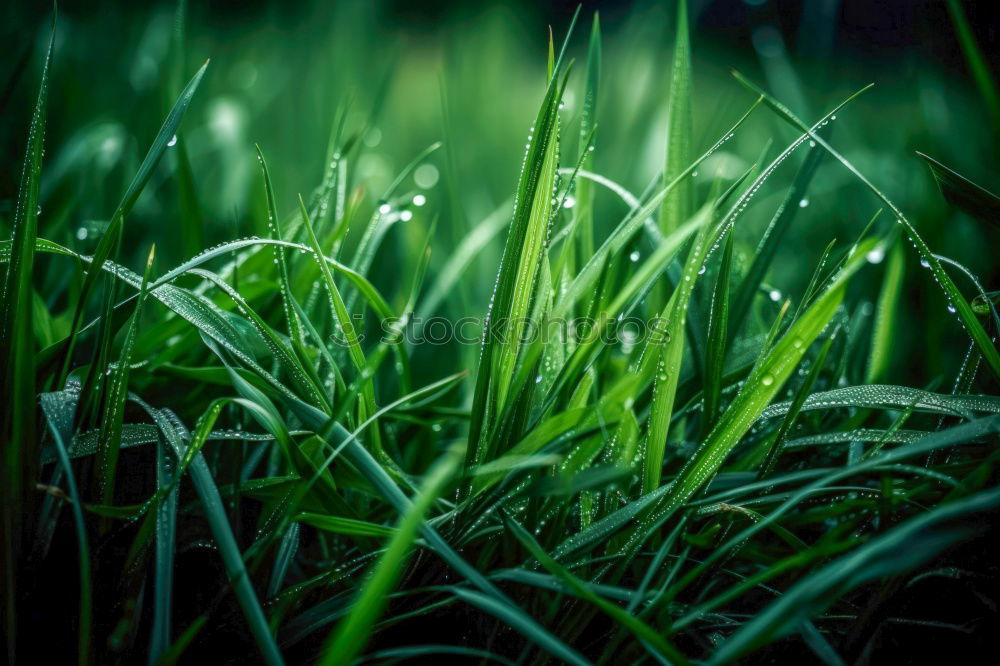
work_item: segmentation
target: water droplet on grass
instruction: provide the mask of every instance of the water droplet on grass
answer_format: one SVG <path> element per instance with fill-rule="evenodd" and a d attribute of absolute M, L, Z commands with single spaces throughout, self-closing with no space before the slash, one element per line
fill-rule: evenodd
<path fill-rule="evenodd" d="M 884 248 L 881 245 L 876 247 L 871 250 L 866 254 L 866 258 L 868 262 L 873 264 L 877 264 L 883 261 L 885 254 Z"/>
<path fill-rule="evenodd" d="M 431 164 L 423 164 L 416 169 L 413 176 L 415 184 L 423 189 L 429 189 L 435 185 L 439 179 L 439 173 L 437 168 Z"/>

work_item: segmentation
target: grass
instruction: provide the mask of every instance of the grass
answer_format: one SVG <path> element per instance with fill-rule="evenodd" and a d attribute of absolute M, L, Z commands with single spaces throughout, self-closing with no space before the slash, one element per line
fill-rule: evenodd
<path fill-rule="evenodd" d="M 410 91 L 404 63 L 379 53 L 357 64 L 366 85 L 339 97 L 302 156 L 283 145 L 294 129 L 244 137 L 239 106 L 212 87 L 214 62 L 190 68 L 186 4 L 168 14 L 158 92 L 131 146 L 121 125 L 74 128 L 65 146 L 44 138 L 53 120 L 64 134 L 67 120 L 48 100 L 61 55 L 55 22 L 33 90 L 28 132 L 10 130 L 24 156 L 14 203 L 0 215 L 2 267 L 3 631 L 7 662 L 340 664 L 448 659 L 487 663 L 732 663 L 750 660 L 859 663 L 928 649 L 907 627 L 929 633 L 943 654 L 986 643 L 997 580 L 989 543 L 1000 502 L 995 469 L 1000 416 L 996 259 L 978 249 L 995 238 L 998 198 L 952 156 L 912 158 L 922 188 L 898 187 L 883 166 L 911 155 L 877 153 L 863 142 L 871 85 L 822 93 L 823 114 L 809 115 L 785 106 L 769 89 L 800 90 L 803 81 L 731 72 L 713 118 L 699 114 L 699 37 L 683 0 L 664 17 L 670 36 L 664 80 L 644 86 L 623 46 L 646 34 L 640 9 L 630 32 L 602 33 L 602 21 L 574 15 L 535 66 L 488 76 L 505 48 L 487 41 L 503 20 L 475 27 L 480 46 L 456 30 L 456 53 L 473 52 L 474 76 L 446 57 L 442 73 L 412 73 L 434 93 Z M 287 89 L 263 61 L 221 65 L 229 76 L 264 77 L 258 102 L 312 123 L 283 100 L 320 93 L 310 69 Z M 973 75 L 967 98 L 995 102 L 995 85 L 967 17 L 957 2 L 947 6 Z M 406 139 L 411 114 L 392 106 L 410 92 L 415 113 L 432 97 L 439 137 Z M 492 104 L 511 107 L 504 118 L 463 99 L 481 78 L 495 87 Z M 514 161 L 529 125 L 519 173 L 487 155 L 500 136 Z M 363 21 L 343 8 L 348 43 L 362 50 Z M 459 323 L 470 339 L 439 338 L 437 315 Z M 630 124 L 622 90 L 656 113 Z M 207 130 L 198 109 L 203 95 L 216 95 Z M 632 159 L 654 142 L 652 159 Z"/>

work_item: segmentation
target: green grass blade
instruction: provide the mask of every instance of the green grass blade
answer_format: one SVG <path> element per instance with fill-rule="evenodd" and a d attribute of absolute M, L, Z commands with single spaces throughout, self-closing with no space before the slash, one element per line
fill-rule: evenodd
<path fill-rule="evenodd" d="M 831 335 L 820 349 L 805 380 L 798 389 L 781 424 L 775 434 L 770 447 L 761 465 L 758 475 L 759 480 L 767 477 L 773 470 L 777 460 L 783 450 L 788 434 L 795 422 L 801 408 L 811 391 L 824 367 L 825 361 L 835 337 Z"/>
<path fill-rule="evenodd" d="M 198 195 L 195 176 L 192 169 L 186 139 L 179 135 L 173 149 L 176 165 L 180 227 L 181 246 L 184 253 L 189 256 L 196 253 L 206 246 L 205 235 L 205 221 Z"/>
<path fill-rule="evenodd" d="M 695 240 L 683 269 L 682 278 L 659 318 L 664 322 L 662 329 L 656 332 L 644 352 L 644 358 L 655 358 L 653 392 L 649 416 L 643 462 L 642 494 L 650 492 L 660 485 L 664 455 L 683 358 L 685 342 L 685 322 L 692 292 L 700 269 L 704 262 L 710 241 L 704 228 Z"/>
<path fill-rule="evenodd" d="M 729 287 L 733 250 L 733 234 L 730 232 L 720 264 L 714 292 L 711 301 L 705 363 L 705 381 L 702 431 L 705 436 L 714 424 L 718 414 L 721 399 L 723 368 L 726 354 L 727 332 L 729 325 Z"/>
<path fill-rule="evenodd" d="M 324 286 L 330 301 L 330 308 L 337 327 L 347 345 L 350 358 L 355 368 L 359 373 L 363 373 L 367 365 L 366 359 L 346 305 L 335 283 L 315 233 L 303 200 L 300 195 L 300 210 L 307 232 L 314 259 L 319 263 Z M 362 387 L 362 401 L 359 407 L 358 417 L 361 422 L 378 410 L 375 398 L 374 385 L 370 379 L 366 379 Z M 380 433 L 377 425 L 371 429 L 371 445 L 380 462 L 391 462 L 382 446 Z"/>
<path fill-rule="evenodd" d="M 461 453 L 451 452 L 431 469 L 412 505 L 401 518 L 399 524 L 382 555 L 374 566 L 348 616 L 338 624 L 336 629 L 328 640 L 318 663 L 324 666 L 350 665 L 361 652 L 368 640 L 375 622 L 387 603 L 389 594 L 396 585 L 403 572 L 407 555 L 430 508 L 440 495 L 459 463 Z"/>
<path fill-rule="evenodd" d="M 80 590 L 79 613 L 77 620 L 78 644 L 78 663 L 83 665 L 92 663 L 93 602 L 91 565 L 86 523 L 83 512 L 83 501 L 78 489 L 65 442 L 71 436 L 72 412 L 75 408 L 75 395 L 67 401 L 66 392 L 41 393 L 40 403 L 56 449 L 57 458 L 65 476 L 65 480 L 72 503 L 72 512 L 77 539 L 80 576 Z"/>
<path fill-rule="evenodd" d="M 910 387 L 874 384 L 839 388 L 812 394 L 803 402 L 802 409 L 807 411 L 850 407 L 872 409 L 904 409 L 912 405 L 916 411 L 960 416 L 967 413 L 1000 413 L 1000 397 L 989 395 L 943 394 Z M 790 408 L 792 402 L 782 402 L 770 406 L 760 414 L 760 419 L 766 419 L 784 415 Z"/>
<path fill-rule="evenodd" d="M 328 532 L 340 534 L 350 534 L 375 537 L 391 537 L 396 533 L 397 529 L 365 521 L 340 517 L 306 512 L 298 514 L 294 519 L 298 522 L 309 525 Z"/>
<path fill-rule="evenodd" d="M 179 489 L 175 483 L 172 468 L 173 455 L 167 451 L 165 442 L 157 441 L 157 488 L 159 493 L 166 493 L 158 501 L 156 507 L 156 530 L 153 615 L 153 625 L 149 647 L 149 665 L 154 665 L 160 657 L 168 651 L 171 643 L 173 603 L 173 586 L 175 559 L 177 509 Z"/>
<path fill-rule="evenodd" d="M 275 558 L 275 562 L 267 592 L 267 597 L 273 597 L 279 593 L 283 584 L 289 568 L 294 560 L 300 538 L 300 527 L 298 523 L 293 523 L 288 526 Z"/>
<path fill-rule="evenodd" d="M 33 310 L 33 273 L 39 211 L 39 196 L 48 91 L 48 75 L 55 36 L 55 16 L 44 61 L 37 99 L 32 114 L 12 224 L 11 253 L 0 299 L 0 364 L 3 368 L 2 385 L 4 398 L 0 407 L 0 446 L 3 463 L 0 484 L 0 512 L 0 585 L 3 589 L 2 622 L 9 664 L 16 663 L 17 612 L 16 603 L 18 592 L 17 570 L 21 559 L 20 545 L 25 503 L 37 477 L 36 390 Z"/>
<path fill-rule="evenodd" d="M 866 383 L 877 383 L 885 377 L 890 366 L 896 335 L 899 301 L 902 291 L 905 271 L 904 260 L 904 252 L 902 246 L 897 242 L 891 246 L 878 300 L 874 328 L 872 332 L 866 375 Z M 879 247 L 876 257 L 884 256 L 885 252 Z"/>
<path fill-rule="evenodd" d="M 1000 94 L 990 66 L 973 34 L 961 2 L 957 0 L 948 0 L 947 5 L 961 47 L 974 79 L 987 106 L 990 115 L 994 123 L 1000 123 Z"/>
<path fill-rule="evenodd" d="M 795 176 L 785 196 L 768 225 L 756 249 L 752 263 L 743 278 L 733 303 L 730 320 L 730 337 L 736 336 L 739 328 L 745 321 L 753 300 L 758 291 L 763 280 L 781 245 L 782 240 L 800 208 L 799 203 L 805 196 L 809 185 L 824 155 L 823 149 L 815 145 L 810 150 Z"/>
<path fill-rule="evenodd" d="M 678 0 L 676 19 L 677 23 L 667 111 L 667 141 L 663 183 L 665 187 L 686 172 L 692 160 L 692 146 L 691 55 L 688 19 L 687 0 Z M 691 178 L 685 178 L 679 182 L 675 192 L 663 200 L 660 211 L 660 229 L 664 234 L 668 234 L 689 218 L 693 210 L 694 187 Z"/>
<path fill-rule="evenodd" d="M 917 155 L 925 160 L 946 201 L 983 222 L 1000 228 L 1000 198 L 994 194 L 929 156 L 917 150 Z"/>
<path fill-rule="evenodd" d="M 155 244 L 149 252 L 142 281 L 140 285 L 138 298 L 117 364 L 108 383 L 108 392 L 104 399 L 104 406 L 100 428 L 100 440 L 98 454 L 98 467 L 100 471 L 101 498 L 104 504 L 113 504 L 115 479 L 120 448 L 125 406 L 128 392 L 128 382 L 133 351 L 147 294 L 155 253 Z"/>
<path fill-rule="evenodd" d="M 558 104 L 563 89 L 555 75 L 549 83 L 545 98 L 536 118 L 515 198 L 513 218 L 505 246 L 483 338 L 483 346 L 473 402 L 469 447 L 467 451 L 466 468 L 471 469 L 485 461 L 493 443 L 488 436 L 503 405 L 520 347 L 520 334 L 535 287 L 540 262 L 551 218 L 552 187 L 558 162 L 557 135 Z M 494 327 L 498 321 L 504 328 L 501 340 Z"/>
<path fill-rule="evenodd" d="M 278 275 L 281 298 L 290 337 L 296 341 L 303 341 L 302 327 L 298 319 L 297 313 L 292 309 L 291 303 L 292 297 L 289 282 L 287 260 L 284 247 L 277 245 L 272 247 L 278 267 Z M 272 237 L 277 240 L 282 240 L 282 232 L 272 184 L 265 160 L 259 145 L 256 148 L 258 161 L 262 171 L 265 189 L 269 231 Z"/>
<path fill-rule="evenodd" d="M 602 48 L 599 15 L 595 11 L 589 42 L 586 67 L 584 96 L 580 132 L 580 150 L 586 152 L 580 168 L 589 171 L 593 170 L 593 149 L 595 145 L 595 136 L 597 109 L 602 63 Z M 594 248 L 593 210 L 594 202 L 593 181 L 586 179 L 579 179 L 576 186 L 576 212 L 580 257 L 587 258 L 593 255 Z"/>

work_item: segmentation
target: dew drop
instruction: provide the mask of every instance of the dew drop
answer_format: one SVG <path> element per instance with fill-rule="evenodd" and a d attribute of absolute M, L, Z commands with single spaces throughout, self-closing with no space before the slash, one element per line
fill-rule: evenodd
<path fill-rule="evenodd" d="M 640 258 L 640 254 L 638 251 L 634 251 L 630 253 L 629 257 L 630 261 L 634 262 L 638 262 Z"/>
<path fill-rule="evenodd" d="M 877 246 L 871 250 L 866 254 L 866 258 L 869 263 L 876 264 L 880 263 L 883 261 L 885 254 L 883 246 Z"/>
<path fill-rule="evenodd" d="M 773 376 L 769 374 L 766 374 L 762 377 L 761 381 L 764 386 L 769 386 L 773 384 L 774 380 Z"/>
<path fill-rule="evenodd" d="M 174 146 L 177 142 L 178 138 L 176 134 L 175 133 L 169 141 L 168 140 L 167 146 L 170 147 Z"/>
<path fill-rule="evenodd" d="M 799 206 L 800 208 L 804 208 L 808 206 L 810 201 L 806 198 L 804 198 L 799 201 Z"/>

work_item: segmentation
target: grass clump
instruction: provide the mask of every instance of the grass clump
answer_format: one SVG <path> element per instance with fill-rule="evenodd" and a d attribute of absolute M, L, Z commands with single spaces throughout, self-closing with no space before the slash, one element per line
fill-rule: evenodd
<path fill-rule="evenodd" d="M 222 159 L 236 170 L 257 159 L 245 217 L 255 233 L 190 252 L 217 233 L 204 209 L 227 205 L 189 152 L 198 122 L 190 111 L 213 74 L 208 62 L 182 87 L 185 6 L 172 25 L 168 86 L 177 93 L 94 242 L 80 212 L 103 204 L 48 178 L 44 149 L 54 37 L 49 41 L 27 136 L 19 186 L 0 251 L 4 277 L 0 327 L 3 364 L 3 632 L 8 662 L 197 663 L 209 660 L 339 664 L 449 658 L 481 663 L 729 663 L 750 659 L 863 663 L 895 640 L 897 626 L 932 626 L 945 637 L 972 631 L 921 606 L 929 578 L 994 580 L 992 567 L 962 549 L 986 542 L 1000 501 L 994 468 L 1000 417 L 997 293 L 962 261 L 933 251 L 908 200 L 891 198 L 831 133 L 850 123 L 862 87 L 805 119 L 739 71 L 729 84 L 737 98 L 706 141 L 693 130 L 697 102 L 687 4 L 674 13 L 669 86 L 653 90 L 665 106 L 666 146 L 638 196 L 602 169 L 601 154 L 636 150 L 601 123 L 609 84 L 620 85 L 595 14 L 574 74 L 575 15 L 562 42 L 549 41 L 547 68 L 512 197 L 472 215 L 464 188 L 462 119 L 450 114 L 449 79 L 441 79 L 444 142 L 425 145 L 391 178 L 380 177 L 373 157 L 380 106 L 360 113 L 346 101 L 336 107 L 318 180 L 295 184 L 267 167 L 268 136 Z M 997 197 L 936 159 L 926 158 L 948 204 L 994 231 Z M 862 211 L 828 236 L 809 201 L 857 195 Z M 923 268 L 943 307 L 933 315 L 909 310 L 905 294 Z M 946 370 L 918 380 L 903 367 L 896 346 L 920 349 Z M 936 350 L 914 326 L 929 317 L 947 320 L 953 353 Z M 819 245 L 790 243 L 804 217 L 823 238 Z M 974 57 L 981 88 L 984 64 L 966 24 L 962 45 Z M 31 637 L 39 622 L 65 644 L 41 644 Z M 499 265 L 492 288 L 475 267 Z M 72 155 L 49 143 L 64 171 Z"/>

